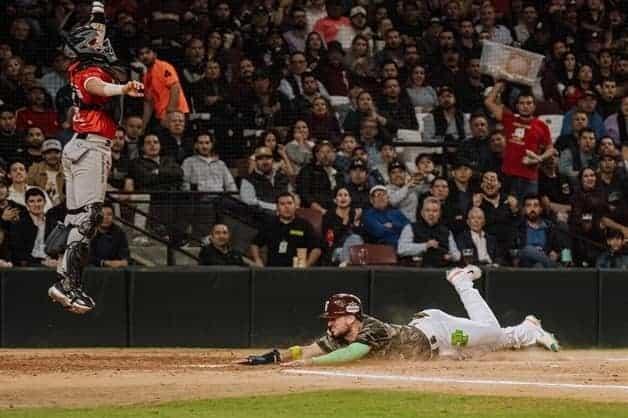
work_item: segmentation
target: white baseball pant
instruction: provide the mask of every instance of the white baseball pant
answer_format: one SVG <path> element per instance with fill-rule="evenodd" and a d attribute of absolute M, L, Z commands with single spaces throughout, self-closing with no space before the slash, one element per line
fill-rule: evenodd
<path fill-rule="evenodd" d="M 408 324 L 421 330 L 428 338 L 435 337 L 440 356 L 456 355 L 462 351 L 491 351 L 510 348 L 519 348 L 534 345 L 539 335 L 539 330 L 528 321 L 524 321 L 518 326 L 502 328 L 494 314 L 478 291 L 474 288 L 472 280 L 458 280 L 454 282 L 454 286 L 470 318 L 456 317 L 436 309 L 431 309 L 423 311 L 424 316 L 413 320 Z"/>
<path fill-rule="evenodd" d="M 66 204 L 69 211 L 78 210 L 97 203 L 103 204 L 107 187 L 107 180 L 111 164 L 110 140 L 95 134 L 80 135 L 76 134 L 64 148 L 62 156 L 62 165 L 64 172 L 66 184 Z M 80 242 L 88 244 L 91 237 L 84 236 L 85 230 L 81 226 L 90 223 L 90 211 L 86 210 L 71 215 L 69 212 L 65 219 L 65 224 L 78 226 L 71 229 L 67 243 L 68 250 L 75 243 Z M 70 251 L 66 250 L 57 269 L 58 273 L 65 277 L 69 277 L 68 255 Z"/>

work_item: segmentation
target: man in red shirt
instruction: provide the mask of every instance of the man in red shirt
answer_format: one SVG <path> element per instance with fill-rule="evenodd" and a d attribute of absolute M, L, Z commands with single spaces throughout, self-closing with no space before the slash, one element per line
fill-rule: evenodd
<path fill-rule="evenodd" d="M 104 109 L 111 96 L 126 95 L 137 97 L 143 96 L 143 85 L 135 80 L 123 85 L 115 84 L 116 74 L 112 66 L 117 60 L 109 40 L 105 38 L 105 25 L 104 4 L 95 0 L 92 4 L 92 17 L 87 25 L 72 30 L 66 38 L 65 53 L 73 62 L 68 69 L 70 83 L 73 90 L 74 102 L 73 129 L 76 133 L 63 150 L 62 165 L 66 181 L 66 204 L 68 209 L 64 224 L 70 229 L 64 246 L 59 240 L 47 243 L 47 250 L 56 257 L 64 249 L 57 268 L 58 281 L 47 291 L 52 300 L 59 303 L 72 313 L 81 314 L 91 311 L 95 306 L 93 299 L 82 290 L 82 273 L 87 261 L 90 241 L 102 220 L 102 210 L 106 189 L 108 173 L 111 165 L 110 143 L 115 134 L 116 124 Z"/>
<path fill-rule="evenodd" d="M 45 89 L 41 86 L 35 85 L 30 88 L 27 96 L 28 106 L 17 111 L 17 129 L 21 131 L 25 131 L 34 126 L 41 128 L 46 137 L 51 137 L 56 135 L 59 131 L 58 114 L 50 107 L 50 99 L 46 95 Z"/>
<path fill-rule="evenodd" d="M 535 100 L 531 92 L 522 92 L 518 97 L 516 103 L 517 114 L 512 113 L 508 108 L 499 102 L 499 98 L 504 90 L 506 84 L 502 81 L 498 81 L 485 100 L 486 107 L 503 126 L 503 131 L 506 138 L 506 146 L 503 156 L 502 172 L 505 176 L 507 190 L 521 202 L 526 195 L 538 194 L 538 171 L 540 163 L 551 156 L 554 150 L 548 126 L 544 122 L 534 116 L 536 108 Z"/>

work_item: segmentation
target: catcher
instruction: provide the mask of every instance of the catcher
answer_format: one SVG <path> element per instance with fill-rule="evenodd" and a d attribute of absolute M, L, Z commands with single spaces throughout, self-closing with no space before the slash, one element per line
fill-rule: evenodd
<path fill-rule="evenodd" d="M 57 270 L 59 280 L 47 290 L 50 297 L 71 312 L 82 315 L 95 308 L 94 300 L 82 289 L 82 273 L 87 261 L 89 243 L 102 219 L 102 210 L 106 189 L 108 172 L 111 165 L 110 144 L 115 134 L 116 124 L 104 108 L 113 96 L 126 95 L 140 98 L 143 94 L 143 84 L 132 80 L 124 85 L 116 84 L 116 71 L 113 66 L 118 61 L 109 41 L 105 36 L 106 28 L 105 24 L 104 3 L 95 0 L 92 4 L 92 15 L 88 24 L 74 29 L 66 36 L 64 53 L 74 62 L 68 68 L 69 78 L 73 91 L 74 103 L 73 130 L 75 134 L 65 147 L 62 156 L 62 164 L 66 181 L 67 213 L 64 226 L 60 225 L 50 235 L 46 245 L 47 253 L 54 258 L 62 254 Z"/>
<path fill-rule="evenodd" d="M 327 319 L 327 334 L 308 346 L 294 346 L 282 351 L 275 350 L 258 356 L 250 356 L 237 363 L 251 365 L 277 363 L 287 366 L 329 365 L 354 361 L 367 356 L 398 356 L 405 359 L 428 360 L 437 356 L 457 355 L 462 358 L 473 350 L 492 350 L 527 347 L 538 344 L 552 351 L 559 351 L 559 346 L 555 337 L 542 328 L 539 320 L 532 315 L 527 316 L 523 322 L 517 326 L 502 328 L 491 310 L 477 290 L 473 286 L 473 281 L 481 277 L 481 271 L 477 266 L 469 265 L 448 271 L 446 277 L 456 290 L 468 314 L 470 319 L 452 316 L 440 310 L 432 309 L 419 312 L 408 325 L 389 324 L 363 314 L 361 300 L 355 295 L 342 293 L 331 296 L 325 304 L 323 318 Z"/>

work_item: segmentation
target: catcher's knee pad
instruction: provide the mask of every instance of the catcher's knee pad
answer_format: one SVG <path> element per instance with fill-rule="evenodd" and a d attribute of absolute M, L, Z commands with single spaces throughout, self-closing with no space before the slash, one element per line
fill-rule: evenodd
<path fill-rule="evenodd" d="M 80 287 L 82 275 L 84 268 L 87 264 L 88 259 L 89 247 L 87 243 L 79 241 L 69 245 L 66 251 L 66 269 L 67 275 L 70 280 L 75 286 Z"/>
<path fill-rule="evenodd" d="M 82 222 L 78 225 L 79 231 L 82 235 L 89 239 L 93 238 L 96 233 L 98 226 L 103 222 L 103 216 L 102 212 L 103 204 L 99 202 L 88 205 L 86 208 L 88 215 L 87 219 Z"/>

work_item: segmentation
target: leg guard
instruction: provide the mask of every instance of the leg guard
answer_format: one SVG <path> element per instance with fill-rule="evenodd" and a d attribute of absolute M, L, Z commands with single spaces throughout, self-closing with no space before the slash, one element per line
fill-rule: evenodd
<path fill-rule="evenodd" d="M 82 287 L 82 274 L 84 269 L 87 264 L 89 247 L 87 243 L 82 241 L 71 243 L 66 251 L 66 258 L 65 256 L 67 277 L 71 283 L 72 288 L 78 288 Z"/>
<path fill-rule="evenodd" d="M 81 235 L 89 240 L 95 235 L 98 227 L 102 222 L 103 218 L 102 211 L 103 204 L 100 202 L 99 202 L 88 205 L 86 208 L 87 216 L 78 226 L 78 230 Z"/>

